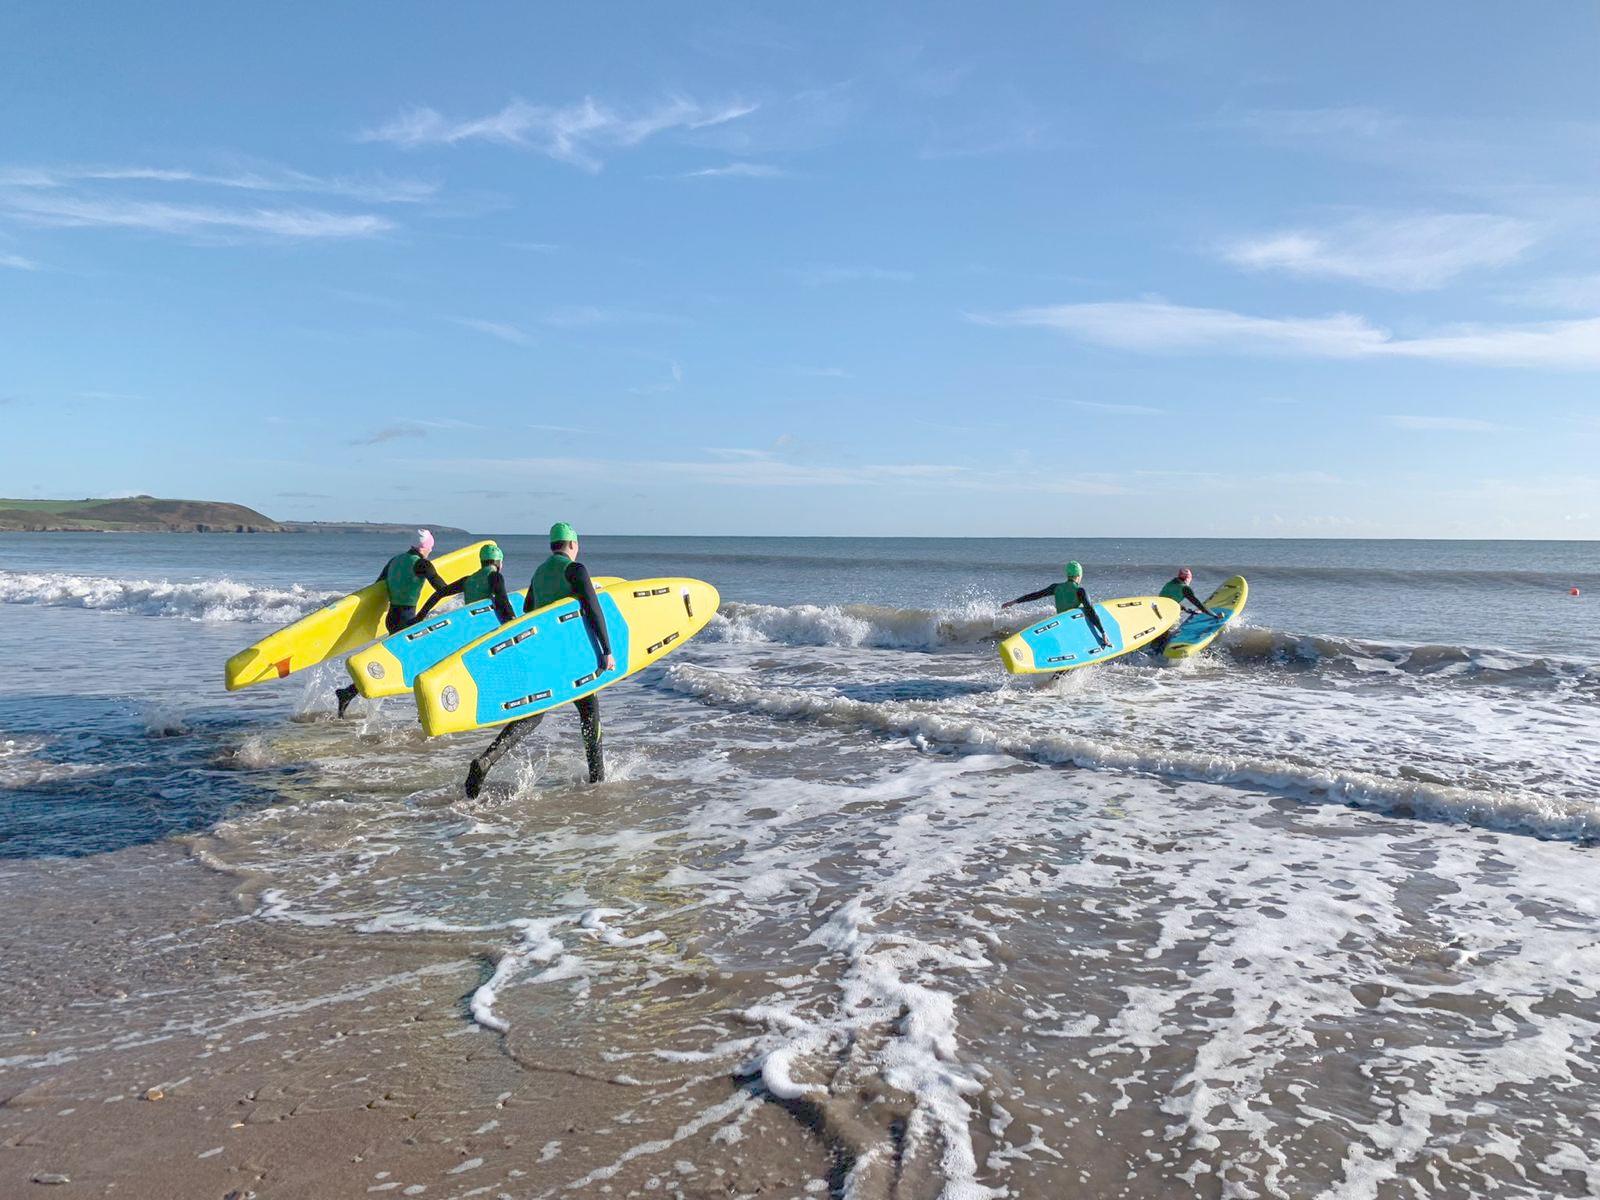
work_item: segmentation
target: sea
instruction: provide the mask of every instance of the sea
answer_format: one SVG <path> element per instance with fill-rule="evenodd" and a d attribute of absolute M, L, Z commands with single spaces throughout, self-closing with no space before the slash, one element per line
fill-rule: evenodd
<path fill-rule="evenodd" d="M 371 578 L 399 543 L 383 535 L 0 535 L 0 893 L 12 966 L 0 981 L 0 1085 L 187 1031 L 229 1048 L 326 999 L 412 985 L 430 969 L 468 972 L 445 1036 L 485 1061 L 545 1062 L 616 1085 L 616 1112 L 587 1150 L 547 1141 L 536 1171 L 498 1142 L 460 1182 L 430 1181 L 428 1194 L 694 1194 L 687 1181 L 762 1163 L 798 1173 L 773 1194 L 851 1197 L 1561 1197 L 1600 1195 L 1600 545 L 1595 542 L 1077 539 L 585 538 L 582 557 L 596 575 L 700 577 L 720 589 L 721 612 L 696 640 L 600 697 L 612 778 L 589 786 L 576 718 L 560 711 L 468 801 L 460 781 L 492 731 L 425 739 L 408 696 L 358 703 L 349 720 L 332 719 L 338 661 L 232 695 L 221 684 L 228 655 Z M 1000 602 L 1057 581 L 1067 558 L 1081 560 L 1093 599 L 1152 593 L 1186 564 L 1201 596 L 1235 573 L 1250 581 L 1248 609 L 1206 653 L 1179 665 L 1141 653 L 1058 677 L 1007 676 L 995 645 L 1048 610 Z M 228 927 L 326 948 L 327 979 L 141 975 L 139 962 Z M 540 538 L 500 537 L 518 587 L 544 553 Z M 218 897 L 178 935 L 157 896 Z"/>

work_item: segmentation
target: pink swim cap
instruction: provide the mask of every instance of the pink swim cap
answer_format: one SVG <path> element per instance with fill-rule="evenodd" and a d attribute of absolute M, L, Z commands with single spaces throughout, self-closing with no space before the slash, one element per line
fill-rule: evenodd
<path fill-rule="evenodd" d="M 418 549 L 425 558 L 430 555 L 435 543 L 434 535 L 428 529 L 419 529 L 414 543 L 414 548 Z"/>
<path fill-rule="evenodd" d="M 1193 573 L 1190 568 L 1185 567 L 1178 569 L 1177 578 L 1181 581 L 1185 583 L 1192 581 Z"/>

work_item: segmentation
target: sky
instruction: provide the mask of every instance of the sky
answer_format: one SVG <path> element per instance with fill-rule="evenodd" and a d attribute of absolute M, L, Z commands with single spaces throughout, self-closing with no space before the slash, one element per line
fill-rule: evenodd
<path fill-rule="evenodd" d="M 882 5 L 610 4 L 67 5 L 27 0 L 0 9 L 0 495 L 29 497 L 147 494 L 242 502 L 280 519 L 440 521 L 486 532 L 532 532 L 562 518 L 591 533 L 1040 536 L 1600 537 L 1600 6 L 1483 3 Z"/>

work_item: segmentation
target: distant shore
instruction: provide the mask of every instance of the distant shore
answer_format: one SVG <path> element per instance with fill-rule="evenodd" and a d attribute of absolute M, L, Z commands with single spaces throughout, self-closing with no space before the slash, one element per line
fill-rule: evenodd
<path fill-rule="evenodd" d="M 419 524 L 359 522 L 278 521 L 246 506 L 226 502 L 160 499 L 147 495 L 127 498 L 68 500 L 29 500 L 0 498 L 0 532 L 223 533 L 359 533 L 397 534 L 413 532 Z M 468 531 L 437 524 L 428 527 L 441 534 L 465 535 Z"/>

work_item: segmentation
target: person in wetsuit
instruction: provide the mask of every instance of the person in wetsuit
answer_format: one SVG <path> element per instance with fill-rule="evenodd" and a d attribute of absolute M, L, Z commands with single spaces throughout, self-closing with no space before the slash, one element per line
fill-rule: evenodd
<path fill-rule="evenodd" d="M 1170 599 L 1182 605 L 1186 603 L 1193 606 L 1193 610 L 1185 609 L 1186 615 L 1194 615 L 1195 611 L 1213 617 L 1217 615 L 1198 599 L 1192 588 L 1193 571 L 1189 568 L 1185 567 L 1179 569 L 1175 577 L 1162 586 L 1158 594 L 1162 597 Z"/>
<path fill-rule="evenodd" d="M 385 615 L 385 631 L 391 634 L 414 624 L 419 618 L 416 608 L 424 583 L 430 584 L 437 590 L 446 586 L 428 559 L 434 546 L 434 538 L 430 530 L 420 529 L 414 542 L 408 550 L 392 557 L 378 574 L 376 581 L 386 585 L 389 606 Z M 338 716 L 342 718 L 358 693 L 356 686 L 351 684 L 336 690 Z"/>
<path fill-rule="evenodd" d="M 571 525 L 560 521 L 550 528 L 550 556 L 535 570 L 524 601 L 525 613 L 566 598 L 576 598 L 596 653 L 598 672 L 613 671 L 615 664 L 604 615 L 587 568 L 578 562 L 579 540 Z M 542 713 L 511 722 L 470 765 L 464 789 L 468 798 L 477 797 L 492 766 L 538 728 L 546 714 Z M 592 694 L 574 701 L 580 720 L 591 784 L 604 781 L 605 771 L 598 694 Z"/>
<path fill-rule="evenodd" d="M 448 596 L 461 595 L 466 606 L 487 600 L 492 601 L 497 618 L 501 624 L 511 621 L 515 616 L 505 584 L 502 570 L 504 554 L 495 542 L 488 542 L 480 550 L 480 570 L 453 583 L 437 588 L 416 618 L 419 623 L 426 618 L 436 605 Z"/>
<path fill-rule="evenodd" d="M 1193 605 L 1193 609 L 1183 608 L 1184 617 L 1203 614 L 1214 618 L 1218 615 L 1200 601 L 1192 589 L 1193 572 L 1189 567 L 1179 568 L 1175 577 L 1162 586 L 1158 594 L 1162 597 L 1176 601 L 1180 606 Z M 1152 642 L 1148 651 L 1155 656 L 1161 654 L 1174 634 L 1182 624 L 1182 620 Z"/>
<path fill-rule="evenodd" d="M 1042 599 L 1048 596 L 1053 597 L 1056 612 L 1060 614 L 1082 609 L 1085 619 L 1104 649 L 1110 644 L 1098 614 L 1082 585 L 1083 567 L 1076 561 L 1069 561 L 1065 567 L 1066 582 L 1053 584 L 1003 603 L 1001 609 Z"/>

